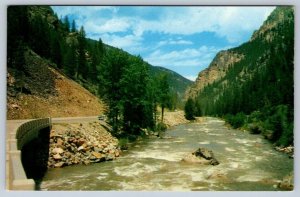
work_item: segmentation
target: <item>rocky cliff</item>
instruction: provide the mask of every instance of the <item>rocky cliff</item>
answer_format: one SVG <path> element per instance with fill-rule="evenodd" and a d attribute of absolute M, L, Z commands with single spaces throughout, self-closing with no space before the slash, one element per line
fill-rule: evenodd
<path fill-rule="evenodd" d="M 191 96 L 192 97 L 196 97 L 201 90 L 207 85 L 219 80 L 223 77 L 224 77 L 226 73 L 230 66 L 231 66 L 235 63 L 240 61 L 244 56 L 243 54 L 240 54 L 233 51 L 226 50 L 224 51 L 220 51 L 213 60 L 210 64 L 209 67 L 199 73 L 197 78 L 195 82 L 187 91 L 187 97 Z"/>
<path fill-rule="evenodd" d="M 264 44 L 269 45 L 280 42 L 283 48 L 288 44 L 284 42 L 286 38 L 284 30 L 287 23 L 293 23 L 293 8 L 286 6 L 282 6 L 277 8 L 276 8 L 258 30 L 254 32 L 250 40 L 238 47 L 219 52 L 210 64 L 209 67 L 199 73 L 195 83 L 190 86 L 186 92 L 186 98 L 191 97 L 196 97 L 203 89 L 203 88 L 212 83 L 223 79 L 228 72 L 229 68 L 234 67 L 234 65 L 238 63 L 245 58 L 245 54 L 250 59 L 249 51 L 254 49 L 254 45 L 258 44 L 262 45 Z M 262 51 L 261 57 L 257 59 L 253 58 L 252 64 L 257 64 L 258 62 L 263 65 L 266 58 L 269 58 L 270 53 L 259 49 L 255 49 L 258 51 Z M 237 74 L 242 76 L 246 73 L 241 72 Z M 227 83 L 225 80 L 221 83 Z M 246 67 L 249 65 L 244 65 Z M 243 70 L 248 70 L 247 68 Z"/>

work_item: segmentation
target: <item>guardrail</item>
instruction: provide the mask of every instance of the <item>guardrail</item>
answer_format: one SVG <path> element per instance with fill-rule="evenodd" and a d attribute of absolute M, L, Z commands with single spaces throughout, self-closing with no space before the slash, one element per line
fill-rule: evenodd
<path fill-rule="evenodd" d="M 7 179 L 7 189 L 12 190 L 34 190 L 35 186 L 35 183 L 33 179 L 27 179 L 25 171 L 22 164 L 21 157 L 21 151 L 24 145 L 28 143 L 35 138 L 37 138 L 40 130 L 44 128 L 51 127 L 52 123 L 51 122 L 51 118 L 45 118 L 41 119 L 30 120 L 25 122 L 18 127 L 12 131 L 8 132 L 7 137 L 8 138 L 7 143 L 6 165 L 7 167 L 6 175 Z"/>

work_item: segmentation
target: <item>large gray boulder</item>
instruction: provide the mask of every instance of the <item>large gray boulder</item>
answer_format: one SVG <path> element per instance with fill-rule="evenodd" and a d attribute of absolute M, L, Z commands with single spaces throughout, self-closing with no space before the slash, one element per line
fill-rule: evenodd
<path fill-rule="evenodd" d="M 202 147 L 200 147 L 200 148 L 193 152 L 194 153 L 188 154 L 181 160 L 188 163 L 197 163 L 205 165 L 218 165 L 219 163 L 215 157 L 212 151 Z"/>

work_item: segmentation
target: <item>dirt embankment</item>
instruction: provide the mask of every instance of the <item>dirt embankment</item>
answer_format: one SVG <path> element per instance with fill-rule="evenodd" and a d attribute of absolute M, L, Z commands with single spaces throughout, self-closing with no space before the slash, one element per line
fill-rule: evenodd
<path fill-rule="evenodd" d="M 60 167 L 77 164 L 84 164 L 95 163 L 105 161 L 112 160 L 119 156 L 121 152 L 118 146 L 118 140 L 114 137 L 98 122 L 93 122 L 89 123 L 83 123 L 61 124 L 54 124 L 50 134 L 50 143 L 49 152 L 48 167 L 51 168 L 56 167 Z"/>
<path fill-rule="evenodd" d="M 56 71 L 56 70 L 49 68 L 49 69 L 55 77 L 54 82 L 55 94 L 50 94 L 42 96 L 36 94 L 20 93 L 14 96 L 8 95 L 7 102 L 7 119 L 26 119 L 46 117 L 65 117 L 88 116 L 93 116 L 101 114 L 105 111 L 106 108 L 104 103 L 95 96 L 93 95 L 87 90 L 75 82 L 67 78 Z M 9 75 L 9 80 L 13 82 L 14 80 L 12 75 Z M 12 83 L 7 85 L 15 85 Z"/>

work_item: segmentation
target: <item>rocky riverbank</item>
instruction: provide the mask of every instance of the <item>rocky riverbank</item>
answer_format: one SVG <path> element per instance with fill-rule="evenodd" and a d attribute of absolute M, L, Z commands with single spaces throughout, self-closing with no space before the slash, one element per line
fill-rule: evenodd
<path fill-rule="evenodd" d="M 118 146 L 118 140 L 114 137 L 98 122 L 94 122 L 92 123 L 54 124 L 50 134 L 50 142 L 49 151 L 48 168 L 57 168 L 77 164 L 87 164 L 105 161 L 114 159 L 119 156 L 121 152 Z"/>
<path fill-rule="evenodd" d="M 165 112 L 164 119 L 164 123 L 169 127 L 175 126 L 181 124 L 189 123 L 190 121 L 185 118 L 185 116 L 184 111 L 176 111 L 172 112 Z M 200 122 L 202 122 L 204 118 L 200 117 L 197 117 L 195 121 Z M 158 118 L 161 119 L 161 117 Z"/>
<path fill-rule="evenodd" d="M 294 146 L 290 146 L 292 145 L 286 147 L 282 147 L 276 146 L 275 149 L 276 150 L 280 152 L 282 152 L 289 155 L 290 158 L 294 158 Z"/>

